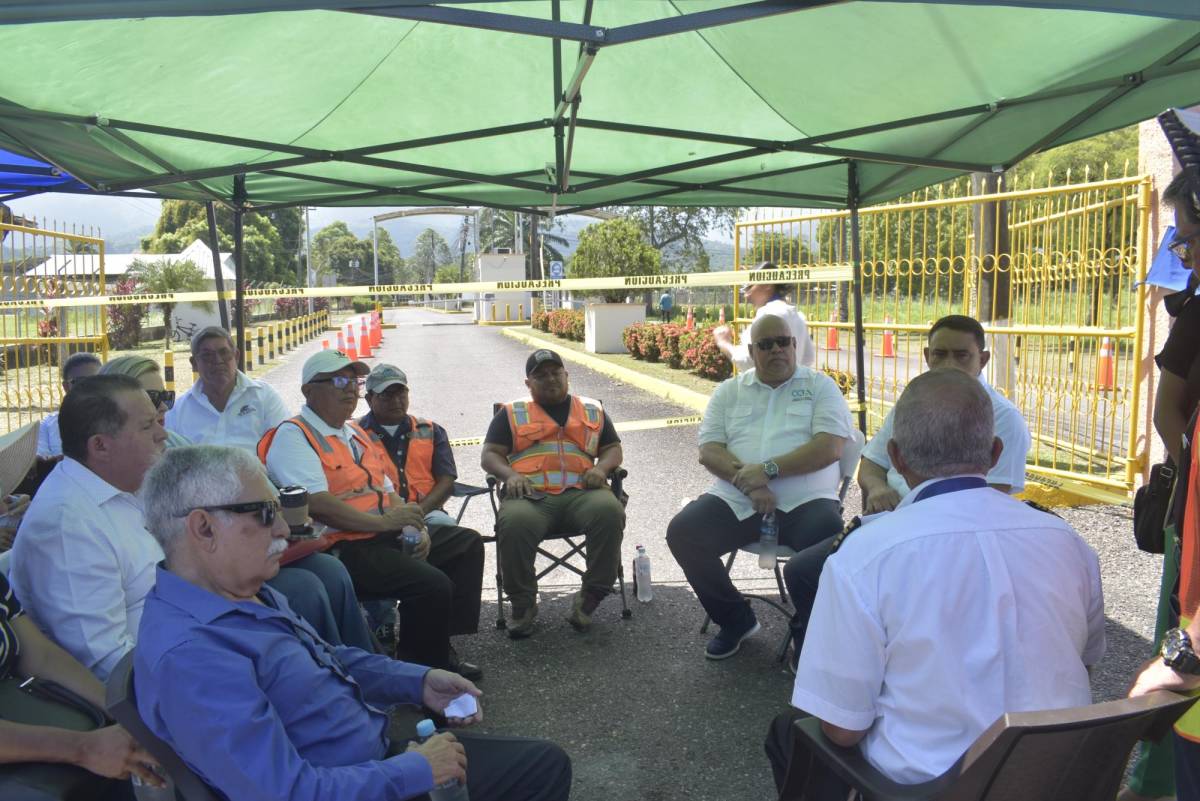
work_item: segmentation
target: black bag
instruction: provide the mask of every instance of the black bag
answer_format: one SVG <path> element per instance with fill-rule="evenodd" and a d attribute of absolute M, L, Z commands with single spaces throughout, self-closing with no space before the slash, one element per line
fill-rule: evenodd
<path fill-rule="evenodd" d="M 1164 530 L 1174 488 L 1177 470 L 1170 462 L 1155 465 L 1151 468 L 1149 480 L 1136 492 L 1134 500 L 1134 533 L 1138 548 L 1149 553 L 1160 554 L 1164 552 Z"/>

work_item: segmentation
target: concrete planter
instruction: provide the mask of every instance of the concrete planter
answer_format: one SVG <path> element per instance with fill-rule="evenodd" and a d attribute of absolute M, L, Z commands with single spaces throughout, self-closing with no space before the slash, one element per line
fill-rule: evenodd
<path fill-rule="evenodd" d="M 585 312 L 585 348 L 590 353 L 627 353 L 622 337 L 623 330 L 630 325 L 645 322 L 646 309 L 643 304 L 604 303 L 587 305 Z"/>

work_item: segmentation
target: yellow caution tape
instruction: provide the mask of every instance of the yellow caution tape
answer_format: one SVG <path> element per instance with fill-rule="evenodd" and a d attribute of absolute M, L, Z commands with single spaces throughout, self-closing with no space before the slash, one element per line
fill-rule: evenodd
<path fill-rule="evenodd" d="M 1030 481 L 1075 495 L 1097 501 L 1106 504 L 1132 508 L 1132 502 L 1126 494 L 1093 485 L 1056 476 L 1051 476 L 1030 471 L 1026 475 L 1026 480 Z"/>
<path fill-rule="evenodd" d="M 520 280 L 516 281 L 392 284 L 306 288 L 288 287 L 243 290 L 245 299 L 264 299 L 282 297 L 342 297 L 387 295 L 468 294 L 554 290 L 567 291 L 731 286 L 749 283 L 821 283 L 853 280 L 851 264 L 813 268 L 784 268 L 772 270 L 737 270 L 705 273 L 566 279 Z M 0 301 L 0 309 L 48 308 L 155 303 L 206 302 L 236 299 L 235 290 L 217 291 L 59 297 Z"/>

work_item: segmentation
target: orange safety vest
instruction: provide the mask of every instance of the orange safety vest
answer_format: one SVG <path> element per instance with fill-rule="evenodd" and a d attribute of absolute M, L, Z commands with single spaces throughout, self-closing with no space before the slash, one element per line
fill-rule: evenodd
<path fill-rule="evenodd" d="M 1197 415 L 1197 422 L 1190 434 L 1190 467 L 1188 471 L 1186 488 L 1177 488 L 1176 492 L 1186 489 L 1182 527 L 1177 533 L 1181 546 L 1179 566 L 1179 577 L 1180 627 L 1187 627 L 1200 604 L 1200 440 L 1200 415 Z M 1200 711 L 1195 705 L 1176 722 L 1175 729 L 1180 736 L 1194 742 L 1200 742 Z"/>
<path fill-rule="evenodd" d="M 350 420 L 349 424 L 362 455 L 357 461 L 348 444 L 336 435 L 323 436 L 302 416 L 297 416 L 279 425 L 294 424 L 300 429 L 319 457 L 328 485 L 329 492 L 358 511 L 369 513 L 382 513 L 387 507 L 387 494 L 383 487 L 383 479 L 394 466 L 378 438 Z M 325 536 L 329 545 L 342 541 L 367 539 L 375 536 L 374 532 L 353 532 L 339 531 Z M 279 426 L 265 433 L 257 445 L 257 452 L 264 465 L 271 445 L 278 430 Z"/>
<path fill-rule="evenodd" d="M 582 473 L 594 466 L 599 450 L 600 433 L 603 427 L 604 413 L 600 401 L 572 395 L 570 412 L 565 426 L 560 426 L 537 402 L 527 399 L 505 404 L 513 439 L 513 448 L 507 459 L 511 467 L 528 478 L 535 489 L 552 494 L 558 494 L 569 488 L 582 488 Z"/>
<path fill-rule="evenodd" d="M 397 488 L 406 485 L 408 489 L 406 501 L 418 502 L 427 496 L 432 489 L 436 481 L 432 471 L 434 454 L 435 434 L 434 424 L 430 421 L 416 418 L 409 415 L 410 429 L 407 435 L 408 439 L 403 468 L 406 479 L 401 483 L 396 463 L 389 452 L 388 463 L 390 470 L 387 474 Z M 381 444 L 386 448 L 386 442 L 380 440 Z"/>

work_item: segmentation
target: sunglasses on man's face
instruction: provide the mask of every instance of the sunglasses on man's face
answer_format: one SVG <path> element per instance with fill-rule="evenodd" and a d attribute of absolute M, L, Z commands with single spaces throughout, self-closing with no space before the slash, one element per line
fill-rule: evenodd
<path fill-rule="evenodd" d="M 198 509 L 210 512 L 225 511 L 240 514 L 247 514 L 254 513 L 258 514 L 259 522 L 263 527 L 268 528 L 272 526 L 279 511 L 280 506 L 277 500 L 268 500 L 220 505 L 194 507 L 180 514 L 174 516 L 179 517 L 185 517 L 193 511 Z"/>
<path fill-rule="evenodd" d="M 176 395 L 175 390 L 148 390 L 145 390 L 156 410 L 160 405 L 165 405 L 168 410 L 172 409 L 175 401 Z"/>
<path fill-rule="evenodd" d="M 353 384 L 357 387 L 361 387 L 366 381 L 362 378 L 358 377 L 336 376 L 322 379 L 315 379 L 309 383 L 331 383 L 335 389 L 343 390 L 349 387 Z"/>
<path fill-rule="evenodd" d="M 1180 261 L 1187 262 L 1200 245 L 1200 232 L 1190 237 L 1175 240 L 1170 243 L 1168 247 L 1172 252 Z"/>
<path fill-rule="evenodd" d="M 793 336 L 779 336 L 777 337 L 769 337 L 753 343 L 760 351 L 767 352 L 778 346 L 781 349 L 785 349 L 795 343 Z"/>

